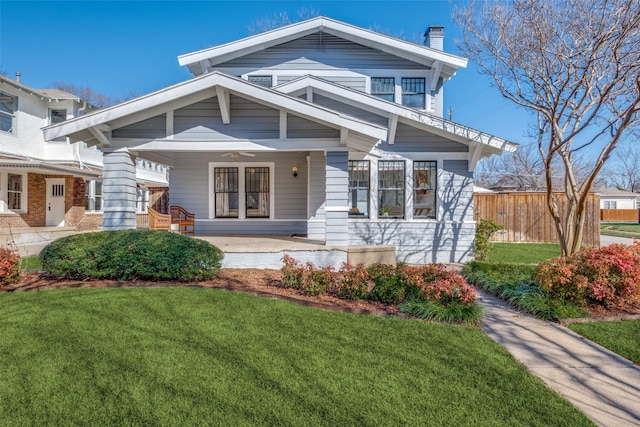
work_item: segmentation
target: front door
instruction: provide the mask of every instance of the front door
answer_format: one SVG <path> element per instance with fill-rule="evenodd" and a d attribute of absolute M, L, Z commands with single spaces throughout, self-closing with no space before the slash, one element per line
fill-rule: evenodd
<path fill-rule="evenodd" d="M 65 202 L 65 178 L 48 178 L 46 181 L 46 226 L 64 226 Z"/>

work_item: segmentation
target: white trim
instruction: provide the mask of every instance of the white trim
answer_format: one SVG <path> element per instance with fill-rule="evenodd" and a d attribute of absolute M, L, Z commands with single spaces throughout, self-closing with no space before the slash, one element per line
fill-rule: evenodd
<path fill-rule="evenodd" d="M 28 213 L 28 172 L 18 171 L 10 169 L 0 170 L 0 214 L 24 214 Z M 22 189 L 20 193 L 21 195 L 21 208 L 17 210 L 8 209 L 8 174 L 19 175 L 21 176 L 21 183 Z"/>
<path fill-rule="evenodd" d="M 205 219 L 214 220 L 228 220 L 232 221 L 245 220 L 275 220 L 275 162 L 258 162 L 244 161 L 242 162 L 209 162 L 208 177 L 209 216 Z M 244 195 L 246 194 L 244 172 L 247 167 L 269 167 L 269 200 L 270 202 L 268 218 L 246 218 L 246 201 Z M 238 218 L 232 218 L 224 217 L 216 218 L 215 214 L 214 171 L 216 167 L 233 167 L 238 168 Z"/>
<path fill-rule="evenodd" d="M 324 207 L 325 212 L 347 212 L 350 210 L 349 206 L 325 206 L 325 209 Z"/>

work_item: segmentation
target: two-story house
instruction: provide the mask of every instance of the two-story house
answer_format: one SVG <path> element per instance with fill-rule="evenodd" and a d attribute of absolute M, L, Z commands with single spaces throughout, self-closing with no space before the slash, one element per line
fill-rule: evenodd
<path fill-rule="evenodd" d="M 102 224 L 102 173 L 103 153 L 97 145 L 89 146 L 83 142 L 71 143 L 63 136 L 45 141 L 42 131 L 43 127 L 60 123 L 73 118 L 82 116 L 96 110 L 93 106 L 74 95 L 57 89 L 34 89 L 20 82 L 18 73 L 15 80 L 0 74 L 0 230 L 5 234 L 11 232 L 13 236 L 46 227 L 64 228 L 69 231 L 95 230 Z M 166 167 L 139 162 L 136 169 L 138 184 L 149 184 L 166 185 Z M 147 200 L 144 188 L 139 188 L 137 192 L 140 199 Z"/>
<path fill-rule="evenodd" d="M 468 261 L 473 255 L 475 225 L 473 207 L 473 170 L 480 158 L 517 149 L 513 143 L 443 119 L 444 86 L 467 61 L 443 51 L 443 28 L 431 27 L 422 46 L 324 17 L 320 17 L 178 57 L 195 77 L 145 96 L 44 129 L 47 140 L 63 137 L 99 145 L 104 153 L 104 229 L 122 229 L 135 227 L 135 162 L 138 157 L 171 165 L 170 201 L 195 213 L 197 235 L 304 235 L 329 247 L 344 248 L 367 245 L 395 245 L 398 260 L 412 263 Z"/>

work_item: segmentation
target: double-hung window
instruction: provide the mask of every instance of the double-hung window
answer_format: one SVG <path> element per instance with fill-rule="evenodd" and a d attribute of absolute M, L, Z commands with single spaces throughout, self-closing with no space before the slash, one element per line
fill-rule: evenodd
<path fill-rule="evenodd" d="M 400 218 L 404 217 L 404 213 L 405 199 L 404 195 L 405 189 L 405 161 L 378 161 L 378 178 L 379 186 L 378 191 L 379 217 L 391 217 Z"/>
<path fill-rule="evenodd" d="M 248 76 L 248 81 L 255 84 L 269 88 L 272 87 L 272 76 L 270 75 L 258 75 L 254 76 Z"/>
<path fill-rule="evenodd" d="M 617 209 L 617 201 L 604 201 L 604 209 Z"/>
<path fill-rule="evenodd" d="M 371 95 L 375 96 L 388 101 L 394 102 L 395 98 L 395 78 L 379 77 L 371 77 Z"/>
<path fill-rule="evenodd" d="M 8 94 L 4 92 L 0 92 L 0 131 L 11 133 L 15 133 L 15 123 L 16 119 L 15 114 L 17 110 L 17 97 Z"/>
<path fill-rule="evenodd" d="M 369 211 L 370 183 L 369 161 L 349 161 L 348 171 L 349 183 L 349 216 L 356 217 L 369 217 Z"/>
<path fill-rule="evenodd" d="M 102 181 L 93 180 L 85 182 L 85 210 L 88 211 L 98 212 L 102 211 L 102 204 L 103 196 L 102 185 Z"/>
<path fill-rule="evenodd" d="M 414 189 L 413 206 L 413 214 L 414 218 L 436 218 L 437 162 L 433 161 L 413 161 L 413 168 Z"/>
<path fill-rule="evenodd" d="M 402 104 L 408 107 L 423 109 L 425 108 L 425 78 L 401 78 L 402 94 Z"/>
<path fill-rule="evenodd" d="M 8 183 L 7 204 L 9 210 L 14 210 L 18 211 L 23 209 L 23 176 L 18 174 L 14 174 L 8 173 Z"/>

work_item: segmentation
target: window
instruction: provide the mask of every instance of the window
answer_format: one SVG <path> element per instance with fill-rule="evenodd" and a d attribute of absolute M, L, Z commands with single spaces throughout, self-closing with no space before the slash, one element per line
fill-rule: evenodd
<path fill-rule="evenodd" d="M 23 179 L 22 175 L 8 173 L 8 190 L 7 199 L 8 209 L 13 210 L 23 210 L 22 203 L 23 186 L 22 179 Z"/>
<path fill-rule="evenodd" d="M 215 217 L 220 218 L 238 218 L 238 198 L 239 194 L 238 171 L 238 167 L 216 167 L 214 170 L 214 177 L 215 213 Z"/>
<path fill-rule="evenodd" d="M 378 192 L 379 212 L 379 216 L 384 217 L 404 217 L 404 199 L 405 177 L 405 161 L 378 161 L 378 174 L 379 188 Z"/>
<path fill-rule="evenodd" d="M 369 161 L 349 161 L 348 171 L 349 181 L 349 204 L 350 208 L 349 212 L 349 216 L 356 217 L 369 217 L 369 194 L 370 184 Z"/>
<path fill-rule="evenodd" d="M 245 186 L 246 208 L 246 218 L 268 218 L 270 202 L 269 198 L 270 194 L 269 187 L 269 167 L 247 167 L 245 170 Z"/>
<path fill-rule="evenodd" d="M 434 161 L 414 161 L 413 166 L 414 192 L 414 212 L 413 214 L 414 218 L 436 218 L 436 205 L 437 163 Z"/>
<path fill-rule="evenodd" d="M 423 109 L 425 108 L 425 78 L 402 78 L 401 82 L 402 88 L 402 104 L 409 107 Z"/>
<path fill-rule="evenodd" d="M 388 101 L 394 102 L 395 98 L 395 79 L 393 78 L 371 77 L 371 95 L 375 96 Z"/>
<path fill-rule="evenodd" d="M 7 94 L 3 92 L 0 92 L 0 131 L 15 133 L 15 113 L 17 110 L 17 97 Z"/>
<path fill-rule="evenodd" d="M 266 87 L 272 87 L 272 76 L 270 75 L 264 75 L 260 76 L 248 76 L 248 81 L 255 84 Z"/>
<path fill-rule="evenodd" d="M 137 214 L 144 214 L 148 213 L 149 201 L 149 197 L 150 193 L 148 189 L 144 188 L 137 188 L 136 209 Z"/>
<path fill-rule="evenodd" d="M 67 115 L 66 109 L 49 109 L 49 125 L 59 124 L 66 120 L 66 113 Z M 66 141 L 66 137 L 59 137 L 52 140 L 54 141 Z"/>
<path fill-rule="evenodd" d="M 102 182 L 93 180 L 85 182 L 85 211 L 93 211 L 97 212 L 102 211 L 102 203 L 103 199 Z"/>
<path fill-rule="evenodd" d="M 617 209 L 617 201 L 604 201 L 604 209 Z"/>

